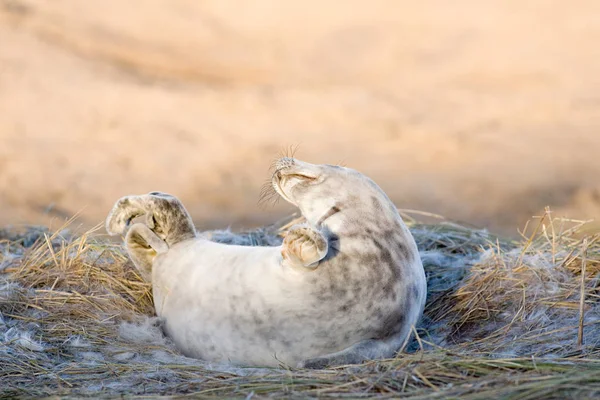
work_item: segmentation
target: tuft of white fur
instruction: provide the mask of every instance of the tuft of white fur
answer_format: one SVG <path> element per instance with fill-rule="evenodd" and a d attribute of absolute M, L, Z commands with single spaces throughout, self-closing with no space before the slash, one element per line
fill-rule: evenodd
<path fill-rule="evenodd" d="M 119 327 L 119 336 L 124 340 L 139 344 L 154 345 L 166 345 L 166 339 L 162 332 L 160 325 L 162 324 L 160 317 L 146 317 L 141 320 L 136 322 L 122 322 Z"/>
<path fill-rule="evenodd" d="M 41 352 L 45 350 L 45 345 L 40 341 L 32 338 L 32 332 L 28 331 L 22 331 L 15 327 L 13 327 L 4 332 L 3 336 L 3 340 L 5 344 L 9 344 L 13 343 L 19 346 L 28 350 L 37 352 Z"/>
<path fill-rule="evenodd" d="M 76 348 L 87 348 L 91 347 L 91 346 L 90 342 L 86 339 L 78 335 L 76 335 L 68 338 L 64 343 L 65 344 L 71 347 Z"/>
<path fill-rule="evenodd" d="M 14 282 L 4 279 L 4 280 L 0 278 L 0 299 L 7 301 L 14 301 L 18 298 L 19 294 L 20 285 Z"/>

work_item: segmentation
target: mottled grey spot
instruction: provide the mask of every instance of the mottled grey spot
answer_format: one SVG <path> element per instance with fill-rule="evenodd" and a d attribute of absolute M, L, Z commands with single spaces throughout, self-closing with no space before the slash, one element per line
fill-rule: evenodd
<path fill-rule="evenodd" d="M 373 253 L 367 253 L 365 254 L 358 254 L 357 257 L 358 262 L 361 266 L 370 267 L 375 266 L 379 261 L 379 257 L 377 254 Z"/>
<path fill-rule="evenodd" d="M 420 295 L 420 291 L 416 284 L 413 283 L 410 287 L 410 294 L 411 298 L 415 301 L 419 299 Z"/>
<path fill-rule="evenodd" d="M 375 210 L 379 211 L 383 210 L 383 208 L 381 202 L 375 196 L 371 196 L 371 201 L 372 205 Z"/>
<path fill-rule="evenodd" d="M 342 313 L 345 313 L 349 311 L 350 307 L 351 306 L 347 303 L 344 304 L 338 308 L 338 311 Z"/>
<path fill-rule="evenodd" d="M 410 307 L 408 302 L 404 307 L 399 307 L 395 308 L 381 319 L 379 327 L 375 332 L 374 338 L 378 339 L 382 339 L 393 335 L 399 332 L 403 326 L 405 322 L 406 316 Z"/>

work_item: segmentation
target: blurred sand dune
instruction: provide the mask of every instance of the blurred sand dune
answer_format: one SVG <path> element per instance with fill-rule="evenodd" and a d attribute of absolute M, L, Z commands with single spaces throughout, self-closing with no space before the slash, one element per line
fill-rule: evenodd
<path fill-rule="evenodd" d="M 600 1 L 582 0 L 574 3 L 544 0 L 449 1 L 288 1 L 268 0 L 238 1 L 148 0 L 144 2 L 52 0 L 0 0 L 0 223 L 45 223 L 81 212 L 80 221 L 89 226 L 101 221 L 117 197 L 159 189 L 181 196 L 201 227 L 253 225 L 272 221 L 292 210 L 285 204 L 266 210 L 257 207 L 258 193 L 272 158 L 287 146 L 300 144 L 298 156 L 310 162 L 344 163 L 373 177 L 400 207 L 427 210 L 510 234 L 546 205 L 552 205 L 558 214 L 579 218 L 600 217 Z"/>

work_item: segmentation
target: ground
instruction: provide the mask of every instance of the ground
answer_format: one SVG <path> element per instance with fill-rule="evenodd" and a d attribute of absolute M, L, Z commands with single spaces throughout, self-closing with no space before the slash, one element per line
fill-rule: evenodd
<path fill-rule="evenodd" d="M 593 399 L 600 395 L 600 345 L 600 305 L 598 294 L 600 263 L 600 235 L 546 214 L 535 222 L 537 234 L 520 241 L 508 241 L 481 230 L 475 230 L 445 221 L 426 225 L 406 218 L 418 245 L 428 280 L 428 299 L 424 314 L 406 348 L 393 359 L 319 370 L 298 369 L 293 366 L 272 369 L 239 367 L 185 358 L 163 334 L 160 320 L 154 317 L 150 283 L 143 282 L 121 247 L 93 234 L 73 235 L 68 228 L 54 233 L 42 228 L 0 229 L 0 398 L 61 398 L 139 396 L 190 396 L 202 398 L 276 398 L 323 399 L 327 398 L 480 399 Z M 272 227 L 243 233 L 227 231 L 203 232 L 204 237 L 223 243 L 247 245 L 273 245 L 281 242 L 286 229 L 300 221 L 288 221 L 287 227 Z"/>
<path fill-rule="evenodd" d="M 23 223 L 54 224 L 78 212 L 80 222 L 88 227 L 101 222 L 116 199 L 123 195 L 158 190 L 177 194 L 189 208 L 201 228 L 260 225 L 290 213 L 291 207 L 260 208 L 257 203 L 260 186 L 267 179 L 270 160 L 289 145 L 300 145 L 296 155 L 313 163 L 341 163 L 360 170 L 376 180 L 400 208 L 418 209 L 441 214 L 510 235 L 531 216 L 551 204 L 557 214 L 580 218 L 600 217 L 600 74 L 600 1 L 582 0 L 575 3 L 542 0 L 372 1 L 235 1 L 151 0 L 142 5 L 115 0 L 81 1 L 0 0 L 0 225 Z"/>

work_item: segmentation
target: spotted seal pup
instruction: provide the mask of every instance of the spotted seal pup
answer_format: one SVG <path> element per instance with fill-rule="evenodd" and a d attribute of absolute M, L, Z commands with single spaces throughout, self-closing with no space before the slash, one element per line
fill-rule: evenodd
<path fill-rule="evenodd" d="M 372 180 L 352 169 L 329 165 L 314 165 L 288 157 L 277 160 L 272 178 L 272 186 L 280 196 L 300 209 L 307 222 L 292 227 L 279 247 L 250 247 L 216 243 L 199 237 L 187 212 L 178 199 L 170 195 L 156 192 L 145 195 L 124 197 L 117 201 L 105 223 L 109 234 L 126 234 L 125 242 L 131 259 L 144 276 L 151 279 L 156 313 L 164 319 L 165 332 L 185 355 L 206 360 L 250 366 L 275 366 L 282 365 L 317 368 L 392 357 L 407 339 L 422 313 L 426 297 L 426 279 L 415 241 L 389 198 Z M 144 215 L 146 220 L 132 224 L 133 218 Z"/>

